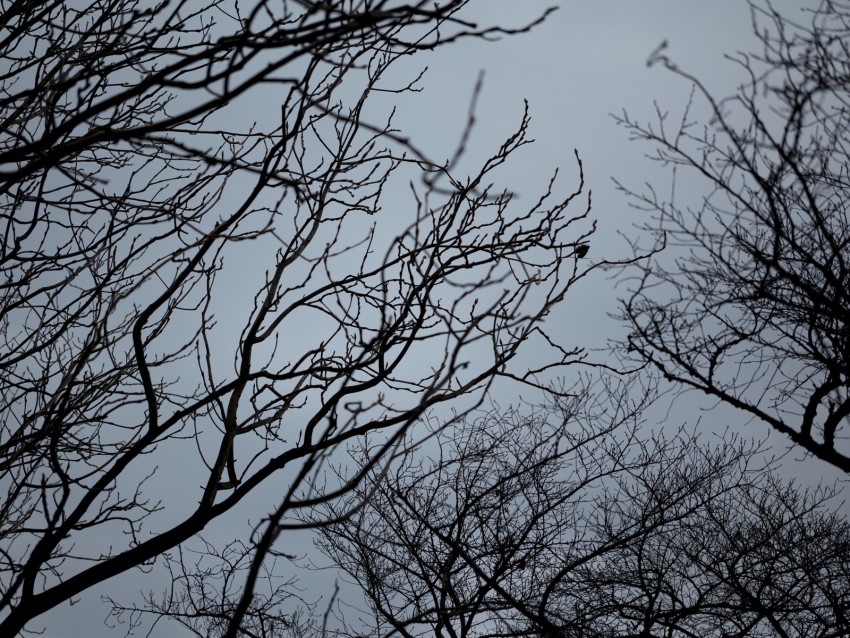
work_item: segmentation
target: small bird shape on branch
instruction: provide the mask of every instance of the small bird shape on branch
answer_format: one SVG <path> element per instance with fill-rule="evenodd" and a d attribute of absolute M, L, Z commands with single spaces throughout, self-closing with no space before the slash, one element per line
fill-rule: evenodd
<path fill-rule="evenodd" d="M 589 250 L 589 244 L 577 244 L 574 251 L 574 255 L 578 260 L 586 256 Z"/>

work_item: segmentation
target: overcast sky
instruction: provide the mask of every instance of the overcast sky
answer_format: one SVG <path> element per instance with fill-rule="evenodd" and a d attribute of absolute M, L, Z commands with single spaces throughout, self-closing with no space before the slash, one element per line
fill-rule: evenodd
<path fill-rule="evenodd" d="M 646 179 L 663 179 L 666 175 L 642 157 L 649 149 L 630 142 L 608 114 L 625 109 L 644 121 L 652 117 L 654 99 L 673 112 L 682 112 L 690 90 L 688 83 L 659 67 L 647 68 L 646 58 L 664 40 L 668 41 L 667 55 L 681 67 L 695 73 L 716 93 L 728 95 L 742 78 L 740 70 L 723 55 L 756 47 L 745 0 L 575 0 L 561 2 L 558 10 L 533 32 L 492 43 L 468 42 L 410 59 L 411 68 L 429 66 L 423 81 L 424 92 L 401 101 L 395 123 L 435 157 L 446 157 L 453 149 L 465 119 L 472 88 L 480 71 L 485 70 L 485 85 L 478 104 L 477 121 L 468 161 L 492 152 L 518 124 L 525 98 L 530 104 L 532 119 L 530 134 L 536 141 L 513 166 L 511 187 L 532 197 L 538 193 L 556 166 L 562 166 L 564 183 L 571 185 L 576 176 L 573 149 L 581 154 L 600 230 L 591 248 L 594 258 L 616 258 L 625 248 L 617 233 L 629 233 L 636 219 L 623 196 L 612 188 L 612 176 L 637 187 Z M 578 345 L 602 346 L 617 325 L 604 317 L 613 309 L 617 291 L 598 276 L 592 282 L 571 294 L 559 320 Z M 124 635 L 102 625 L 107 608 L 99 603 L 99 592 L 91 592 L 74 607 L 62 606 L 33 626 L 48 625 L 47 637 Z M 552 3 L 534 0 L 481 0 L 473 5 L 472 19 L 514 25 L 526 22 Z M 153 584 L 127 577 L 108 584 L 110 592 L 135 591 L 133 586 L 149 589 Z M 806 3 L 783 0 L 773 5 L 791 13 Z M 813 460 L 804 465 L 816 474 L 823 468 Z M 175 635 L 173 625 L 163 626 L 162 636 Z M 267 512 L 258 512 L 256 521 Z"/>

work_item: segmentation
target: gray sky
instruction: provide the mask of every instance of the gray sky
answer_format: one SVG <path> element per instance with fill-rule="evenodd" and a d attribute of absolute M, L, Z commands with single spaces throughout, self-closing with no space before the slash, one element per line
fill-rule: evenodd
<path fill-rule="evenodd" d="M 471 163 L 493 151 L 518 124 L 525 98 L 529 101 L 532 118 L 531 135 L 537 142 L 513 159 L 510 188 L 531 198 L 545 185 L 557 165 L 562 167 L 561 181 L 565 188 L 575 184 L 574 147 L 582 157 L 588 186 L 593 190 L 593 215 L 600 228 L 591 248 L 593 258 L 621 256 L 626 246 L 617 233 L 630 233 L 636 215 L 612 185 L 611 176 L 638 188 L 645 179 L 665 180 L 668 176 L 642 157 L 650 149 L 628 142 L 624 131 L 616 126 L 609 113 L 625 109 L 643 121 L 653 116 L 653 99 L 674 112 L 681 112 L 689 96 L 689 84 L 658 66 L 647 69 L 646 58 L 664 39 L 670 43 L 666 53 L 683 69 L 692 70 L 716 93 L 729 94 L 741 78 L 740 69 L 724 58 L 724 54 L 755 47 L 748 6 L 743 0 L 574 0 L 560 2 L 559 10 L 533 32 L 493 43 L 470 41 L 410 59 L 410 71 L 426 65 L 430 68 L 422 83 L 424 91 L 399 101 L 395 123 L 437 159 L 450 155 L 464 122 L 473 86 L 480 70 L 485 70 L 485 85 L 478 104 L 477 123 L 467 160 Z M 552 317 L 577 345 L 602 346 L 618 327 L 605 313 L 614 309 L 617 290 L 599 273 L 592 281 L 571 293 L 559 316 Z M 46 636 L 59 638 L 124 635 L 119 629 L 107 631 L 102 622 L 108 608 L 99 603 L 99 592 L 90 592 L 79 604 L 57 608 L 32 627 L 47 626 Z M 545 1 L 481 0 L 471 8 L 486 22 L 513 24 L 525 22 L 553 3 Z M 134 573 L 106 584 L 109 591 L 128 599 L 134 591 L 158 587 Z M 781 10 L 793 11 L 804 3 L 785 0 L 772 3 Z M 824 470 L 816 461 L 808 461 L 803 472 Z M 174 625 L 162 626 L 161 636 L 176 635 Z M 267 513 L 259 509 L 251 518 L 255 523 Z M 237 516 L 251 516 L 243 506 Z M 309 599 L 321 592 L 308 592 Z"/>
<path fill-rule="evenodd" d="M 518 124 L 525 98 L 530 104 L 531 121 L 530 136 L 536 140 L 511 167 L 511 188 L 530 199 L 541 191 L 555 167 L 561 166 L 561 185 L 574 185 L 577 174 L 572 149 L 577 149 L 583 161 L 588 188 L 593 192 L 593 216 L 600 228 L 591 248 L 594 259 L 623 257 L 625 245 L 618 232 L 630 233 L 636 218 L 624 197 L 613 188 L 612 177 L 638 188 L 650 176 L 663 185 L 670 176 L 642 156 L 650 149 L 627 141 L 626 132 L 617 126 L 609 114 L 625 109 L 642 120 L 653 118 L 653 99 L 676 114 L 685 106 L 690 90 L 688 83 L 657 66 L 647 68 L 646 59 L 663 40 L 669 41 L 667 52 L 682 68 L 694 70 L 712 89 L 724 94 L 732 91 L 741 77 L 740 69 L 722 56 L 754 45 L 748 5 L 741 0 L 722 0 L 710 3 L 682 0 L 653 0 L 637 2 L 605 0 L 560 2 L 558 10 L 532 32 L 494 43 L 466 42 L 411 61 L 428 67 L 423 93 L 408 98 L 400 105 L 396 122 L 410 130 L 424 130 L 418 141 L 438 158 L 450 153 L 464 121 L 470 93 L 480 70 L 485 72 L 484 88 L 478 104 L 476 129 L 468 156 L 469 163 L 491 151 Z M 593 285 L 593 290 L 574 290 L 575 297 L 562 308 L 569 330 L 580 333 L 582 344 L 603 345 L 615 323 L 606 324 L 605 311 L 613 309 L 614 287 Z M 518 24 L 531 19 L 551 3 L 490 0 L 474 5 L 484 20 Z"/>

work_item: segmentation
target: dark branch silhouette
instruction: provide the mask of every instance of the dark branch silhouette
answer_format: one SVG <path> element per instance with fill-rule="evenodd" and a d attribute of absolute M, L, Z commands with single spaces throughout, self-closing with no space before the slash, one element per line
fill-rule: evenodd
<path fill-rule="evenodd" d="M 366 505 L 338 524 L 320 528 L 320 548 L 362 588 L 368 605 L 364 627 L 347 626 L 344 635 L 465 638 L 471 636 L 651 637 L 734 636 L 740 637 L 844 636 L 850 628 L 850 526 L 835 512 L 834 491 L 804 492 L 775 478 L 756 447 L 731 440 L 711 446 L 681 431 L 672 437 L 650 436 L 639 427 L 642 405 L 629 405 L 625 391 L 610 386 L 604 391 L 587 386 L 572 399 L 530 414 L 495 412 L 437 434 L 420 457 L 405 456 L 393 465 L 389 480 L 374 472 L 348 499 Z M 327 519 L 321 508 L 314 522 Z"/>
<path fill-rule="evenodd" d="M 265 519 L 243 533 L 244 555 L 217 546 L 215 552 L 244 576 L 226 584 L 228 605 L 197 601 L 190 586 L 180 603 L 216 617 L 222 636 L 263 634 L 256 590 L 279 534 L 300 510 L 347 496 L 404 438 L 406 429 L 437 405 L 451 403 L 460 415 L 474 407 L 499 377 L 538 387 L 547 373 L 582 357 L 581 350 L 544 333 L 543 318 L 594 265 L 578 267 L 572 253 L 593 231 L 579 160 L 575 188 L 561 195 L 553 177 L 549 190 L 522 208 L 500 183 L 504 164 L 527 143 L 528 116 L 479 167 L 459 169 L 470 131 L 464 131 L 458 153 L 444 161 L 433 160 L 381 110 L 379 97 L 420 90 L 420 79 L 401 81 L 409 56 L 464 38 L 489 38 L 530 29 L 474 25 L 462 16 L 466 1 L 404 3 L 372 0 L 143 3 L 111 0 L 77 9 L 65 2 L 6 2 L 0 14 L 0 199 L 2 231 L 0 461 L 4 494 L 0 507 L 0 634 L 15 636 L 41 615 L 120 574 L 154 564 L 169 567 L 197 535 L 259 491 L 271 495 Z M 381 432 L 384 443 L 367 465 L 318 495 L 311 486 L 330 458 L 360 438 Z M 543 344 L 530 370 L 516 356 L 529 341 Z"/>
<path fill-rule="evenodd" d="M 751 3 L 754 31 L 764 48 L 760 54 L 731 56 L 747 78 L 734 95 L 722 100 L 713 96 L 699 78 L 677 67 L 659 48 L 651 58 L 693 85 L 692 97 L 679 121 L 658 107 L 658 122 L 644 125 L 625 114 L 617 119 L 634 138 L 654 145 L 656 160 L 675 171 L 670 198 L 662 196 L 656 187 L 634 195 L 636 205 L 655 214 L 646 227 L 667 250 L 638 268 L 632 295 L 624 301 L 623 314 L 633 330 L 626 345 L 633 355 L 682 388 L 700 391 L 785 434 L 794 445 L 850 473 L 850 448 L 847 444 L 850 412 L 850 233 L 848 170 L 850 15 L 845 4 L 824 1 L 817 10 L 785 17 L 763 3 Z M 681 190 L 688 188 L 688 204 L 681 202 Z"/>

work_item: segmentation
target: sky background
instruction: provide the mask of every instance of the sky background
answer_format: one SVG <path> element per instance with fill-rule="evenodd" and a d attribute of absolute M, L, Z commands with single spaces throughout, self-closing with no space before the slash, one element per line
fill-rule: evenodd
<path fill-rule="evenodd" d="M 654 117 L 654 102 L 680 116 L 691 90 L 687 82 L 657 65 L 649 69 L 645 61 L 662 41 L 668 41 L 667 55 L 683 69 L 693 72 L 716 94 L 729 95 L 742 78 L 741 69 L 723 55 L 756 48 L 748 4 L 742 0 L 573 0 L 558 3 L 558 10 L 532 32 L 490 43 L 472 40 L 412 57 L 400 71 L 410 78 L 425 65 L 429 68 L 421 83 L 424 91 L 398 100 L 394 123 L 435 159 L 449 157 L 464 125 L 474 83 L 482 70 L 486 73 L 476 115 L 477 122 L 465 160 L 470 167 L 493 152 L 519 123 L 525 99 L 529 102 L 531 116 L 530 137 L 537 141 L 512 160 L 509 186 L 530 201 L 547 183 L 555 167 L 560 166 L 563 191 L 575 185 L 578 176 L 572 150 L 577 149 L 583 161 L 587 188 L 593 191 L 593 216 L 600 229 L 592 241 L 590 257 L 615 259 L 628 253 L 622 234 L 630 236 L 641 215 L 629 207 L 626 197 L 614 188 L 612 177 L 637 188 L 648 179 L 663 191 L 670 175 L 643 157 L 651 148 L 627 141 L 627 134 L 610 116 L 625 110 L 644 122 Z M 606 314 L 615 310 L 617 295 L 623 293 L 601 272 L 572 291 L 560 312 L 550 318 L 569 343 L 600 348 L 622 328 Z M 60 606 L 31 627 L 47 626 L 47 638 L 124 635 L 119 629 L 109 630 L 102 624 L 108 608 L 101 604 L 97 590 L 73 606 Z M 513 26 L 528 22 L 554 3 L 535 0 L 478 0 L 466 16 L 475 21 Z M 109 592 L 128 601 L 141 588 L 147 590 L 157 585 L 132 574 L 107 583 Z M 785 470 L 806 482 L 833 477 L 822 463 L 810 459 L 803 463 L 789 463 Z M 686 414 L 678 410 L 670 419 L 675 422 L 703 417 L 709 431 L 724 431 L 728 414 Z M 790 15 L 807 3 L 783 0 L 772 5 Z M 177 635 L 174 625 L 163 625 L 159 636 Z M 305 587 L 324 587 L 328 585 L 304 581 Z M 768 435 L 763 428 L 751 433 L 753 437 Z M 310 591 L 307 598 L 316 598 L 319 592 Z M 258 510 L 255 522 L 267 513 Z"/>

